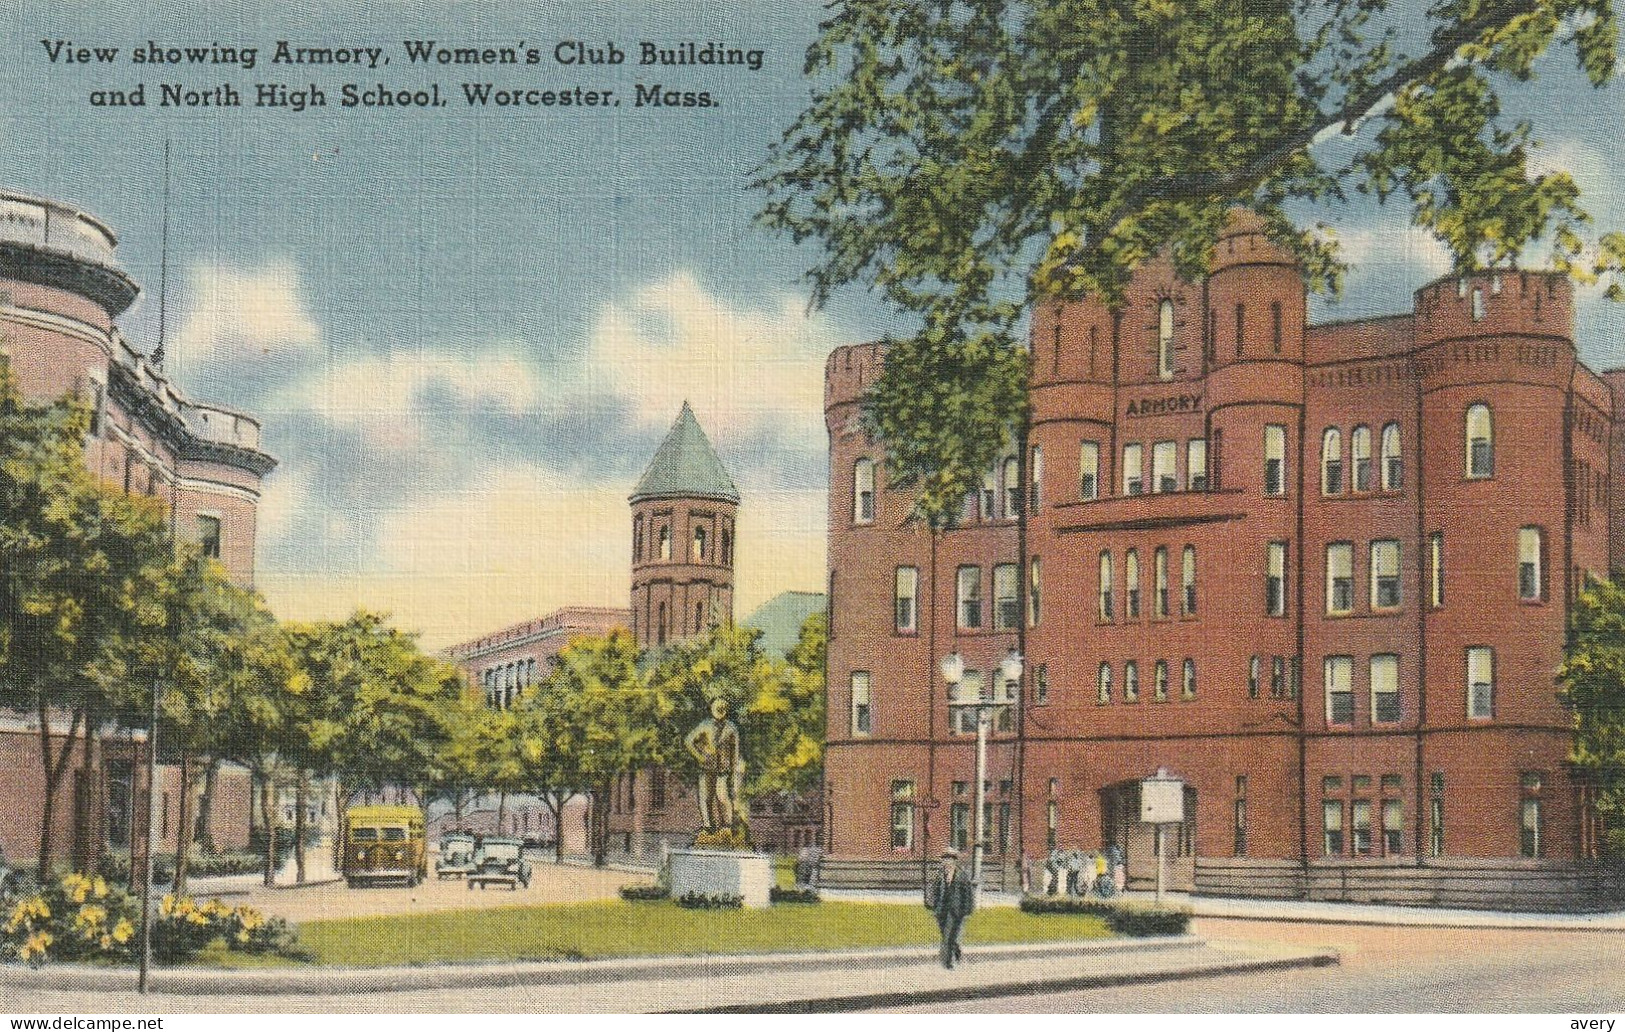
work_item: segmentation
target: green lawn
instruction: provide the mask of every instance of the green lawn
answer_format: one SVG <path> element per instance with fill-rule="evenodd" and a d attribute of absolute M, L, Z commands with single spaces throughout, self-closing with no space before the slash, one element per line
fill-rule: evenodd
<path fill-rule="evenodd" d="M 572 960 L 641 955 L 753 953 L 932 944 L 938 939 L 935 924 L 923 906 L 830 902 L 814 905 L 781 905 L 759 910 L 689 910 L 668 902 L 627 903 L 618 901 L 440 912 L 418 915 L 305 922 L 298 929 L 301 945 L 312 952 L 320 965 L 371 966 L 454 962 Z M 1092 915 L 1028 915 L 1014 908 L 989 908 L 972 915 L 966 925 L 965 942 L 979 943 L 1071 940 L 1109 937 L 1105 922 Z"/>

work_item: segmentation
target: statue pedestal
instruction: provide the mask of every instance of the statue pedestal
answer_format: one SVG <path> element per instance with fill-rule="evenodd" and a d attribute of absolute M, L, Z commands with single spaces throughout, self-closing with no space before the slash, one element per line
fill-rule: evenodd
<path fill-rule="evenodd" d="M 669 854 L 670 895 L 674 899 L 690 893 L 739 896 L 743 898 L 743 906 L 751 908 L 768 906 L 773 877 L 771 856 L 757 853 L 695 849 L 674 849 Z"/>

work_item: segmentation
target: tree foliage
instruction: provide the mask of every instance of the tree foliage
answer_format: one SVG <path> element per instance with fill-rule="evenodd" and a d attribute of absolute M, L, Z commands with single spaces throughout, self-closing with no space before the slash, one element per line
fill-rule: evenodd
<path fill-rule="evenodd" d="M 1608 847 L 1615 856 L 1625 855 L 1625 587 L 1612 581 L 1597 582 L 1579 595 L 1572 611 L 1570 639 L 1565 659 L 1558 671 L 1564 700 L 1574 713 L 1576 735 L 1571 762 L 1578 777 L 1597 788 L 1597 810 L 1609 825 Z"/>
<path fill-rule="evenodd" d="M 1093 294 L 1114 302 L 1132 269 L 1165 248 L 1187 276 L 1207 271 L 1217 233 L 1236 204 L 1258 211 L 1272 237 L 1301 256 L 1313 285 L 1336 290 L 1341 276 L 1334 241 L 1325 231 L 1295 227 L 1287 212 L 1292 201 L 1337 201 L 1352 190 L 1405 199 L 1412 221 L 1444 241 L 1462 270 L 1510 263 L 1535 241 L 1548 245 L 1554 266 L 1584 279 L 1608 276 L 1610 296 L 1619 296 L 1625 236 L 1588 234 L 1589 219 L 1570 174 L 1532 169 L 1533 126 L 1503 118 L 1500 94 L 1535 75 L 1537 62 L 1554 47 L 1568 51 L 1594 86 L 1614 77 L 1617 26 L 1610 0 L 1441 0 L 1427 5 L 1360 0 L 835 0 L 805 63 L 814 95 L 759 170 L 763 223 L 822 249 L 809 277 L 816 306 L 845 284 L 864 284 L 920 320 L 917 335 L 890 343 L 886 372 L 870 387 L 870 428 L 887 443 L 895 483 L 921 486 L 927 514 L 945 513 L 988 469 L 1024 406 L 1016 325 L 1035 299 Z"/>

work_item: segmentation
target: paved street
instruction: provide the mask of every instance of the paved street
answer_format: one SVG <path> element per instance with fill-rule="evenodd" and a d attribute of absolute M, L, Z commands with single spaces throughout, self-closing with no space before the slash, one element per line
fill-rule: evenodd
<path fill-rule="evenodd" d="M 1208 919 L 1196 921 L 1193 931 L 1211 940 L 1250 939 L 1290 944 L 1331 946 L 1342 953 L 1340 966 L 1227 977 L 1152 987 L 1133 986 L 902 1008 L 914 1012 L 1104 1013 L 1119 1012 L 1496 1012 L 1617 1013 L 1625 1011 L 1625 979 L 1620 976 L 1625 954 L 1625 932 L 1544 931 L 1391 927 Z"/>

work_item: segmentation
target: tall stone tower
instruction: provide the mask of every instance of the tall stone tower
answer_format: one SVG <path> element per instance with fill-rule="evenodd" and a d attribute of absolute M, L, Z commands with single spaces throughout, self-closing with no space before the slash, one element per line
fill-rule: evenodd
<path fill-rule="evenodd" d="M 630 497 L 633 525 L 631 604 L 633 629 L 639 647 L 657 646 L 705 632 L 711 625 L 733 623 L 733 568 L 739 493 L 686 400 L 677 418 Z"/>

